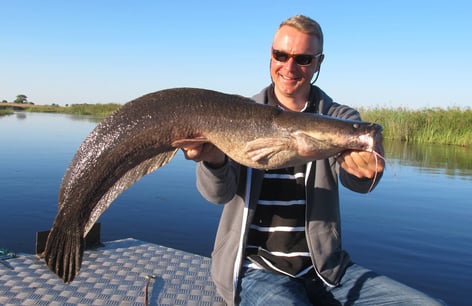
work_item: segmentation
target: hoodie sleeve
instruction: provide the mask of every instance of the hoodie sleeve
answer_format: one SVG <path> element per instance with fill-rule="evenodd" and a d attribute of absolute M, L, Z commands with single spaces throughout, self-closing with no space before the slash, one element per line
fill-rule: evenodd
<path fill-rule="evenodd" d="M 206 163 L 202 162 L 197 163 L 196 172 L 196 182 L 197 188 L 203 197 L 208 201 L 217 204 L 223 204 L 228 202 L 233 198 L 236 193 L 238 182 L 238 177 L 237 173 L 239 173 L 237 164 L 228 159 L 226 163 L 222 167 L 214 168 L 209 167 Z"/>

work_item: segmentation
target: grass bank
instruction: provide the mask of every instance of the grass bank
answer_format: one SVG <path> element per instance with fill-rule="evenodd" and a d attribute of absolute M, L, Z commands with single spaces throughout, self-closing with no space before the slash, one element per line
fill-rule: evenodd
<path fill-rule="evenodd" d="M 376 122 L 384 126 L 384 138 L 399 140 L 414 143 L 432 143 L 465 146 L 472 146 L 472 109 L 451 108 L 445 109 L 434 108 L 430 109 L 412 110 L 401 108 L 375 108 L 371 109 L 360 109 L 362 120 Z"/>
<path fill-rule="evenodd" d="M 45 105 L 39 106 L 32 106 L 24 109 L 25 111 L 34 112 L 39 112 L 60 113 L 80 115 L 87 115 L 106 116 L 110 114 L 121 106 L 120 104 L 110 103 L 106 104 L 74 104 L 70 106 L 63 106 L 53 105 L 49 106 Z"/>
<path fill-rule="evenodd" d="M 107 116 L 117 109 L 123 105 L 120 104 L 113 103 L 103 104 L 73 104 L 70 106 L 62 106 L 53 104 L 51 105 L 38 105 L 30 104 L 8 103 L 0 103 L 0 115 L 5 115 L 10 114 L 14 111 L 39 112 L 56 113 L 84 115 Z"/>

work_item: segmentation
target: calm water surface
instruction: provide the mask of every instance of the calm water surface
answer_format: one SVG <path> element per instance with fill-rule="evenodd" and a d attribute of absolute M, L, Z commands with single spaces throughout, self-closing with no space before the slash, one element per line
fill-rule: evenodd
<path fill-rule="evenodd" d="M 356 262 L 438 297 L 453 305 L 470 305 L 469 292 L 472 288 L 472 149 L 443 146 L 416 146 L 386 142 L 388 161 L 387 168 L 381 183 L 373 193 L 366 195 L 357 194 L 341 188 L 344 246 Z M 90 117 L 53 114 L 17 113 L 0 119 L 0 248 L 7 248 L 17 252 L 34 253 L 35 232 L 49 229 L 57 211 L 58 190 L 64 171 L 81 142 L 95 126 L 97 121 Z M 103 241 L 131 237 L 207 256 L 210 254 L 221 208 L 205 201 L 195 189 L 194 163 L 185 160 L 180 153 L 170 164 L 145 177 L 122 194 L 101 218 Z"/>

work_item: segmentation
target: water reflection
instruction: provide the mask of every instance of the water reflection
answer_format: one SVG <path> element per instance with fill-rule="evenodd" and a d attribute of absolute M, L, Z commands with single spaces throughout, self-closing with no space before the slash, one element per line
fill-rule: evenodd
<path fill-rule="evenodd" d="M 33 113 L 22 111 L 15 111 L 13 115 L 19 120 L 23 120 L 28 118 L 29 117 L 33 116 L 37 117 L 42 115 L 63 116 L 72 121 L 84 121 L 96 123 L 98 124 L 100 121 L 104 119 L 104 116 L 92 115 L 67 114 L 53 113 Z M 0 120 L 2 118 L 7 118 L 11 115 L 7 115 L 3 116 L 0 116 Z"/>
<path fill-rule="evenodd" d="M 16 118 L 20 120 L 22 119 L 26 119 L 26 113 L 24 112 L 16 112 L 15 115 L 16 113 Z"/>
<path fill-rule="evenodd" d="M 437 174 L 446 175 L 453 178 L 458 178 L 466 180 L 472 180 L 472 149 L 465 147 L 445 145 L 427 144 L 415 144 L 398 141 L 392 141 L 386 140 L 384 143 L 387 159 L 387 163 L 392 163 L 400 165 L 415 167 L 418 172 L 423 173 Z"/>

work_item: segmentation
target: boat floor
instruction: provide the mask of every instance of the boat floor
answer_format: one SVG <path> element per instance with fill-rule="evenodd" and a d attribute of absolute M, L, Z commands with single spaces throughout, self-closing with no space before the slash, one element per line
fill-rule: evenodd
<path fill-rule="evenodd" d="M 28 254 L 18 254 L 15 258 L 3 259 L 0 265 L 0 305 L 162 305 L 225 305 L 222 299 L 217 295 L 215 287 L 210 277 L 210 258 L 130 238 L 116 241 L 105 242 L 103 247 L 85 251 L 84 258 L 80 272 L 72 283 L 66 284 L 48 269 L 43 260 L 38 259 L 36 255 Z"/>

